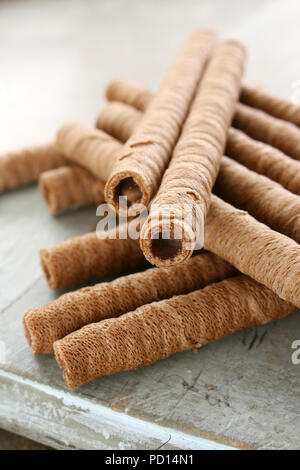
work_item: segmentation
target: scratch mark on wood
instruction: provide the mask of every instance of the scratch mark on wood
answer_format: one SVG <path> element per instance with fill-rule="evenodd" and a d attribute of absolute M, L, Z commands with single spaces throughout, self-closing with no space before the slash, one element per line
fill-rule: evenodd
<path fill-rule="evenodd" d="M 257 331 L 254 331 L 254 334 L 252 339 L 250 343 L 249 342 L 248 350 L 251 350 L 253 347 L 255 343 L 258 338 L 258 336 Z"/>

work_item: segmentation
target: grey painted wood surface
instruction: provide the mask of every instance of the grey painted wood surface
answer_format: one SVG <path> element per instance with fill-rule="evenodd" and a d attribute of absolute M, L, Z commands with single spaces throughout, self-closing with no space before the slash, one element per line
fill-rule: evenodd
<path fill-rule="evenodd" d="M 52 218 L 47 212 L 35 185 L 0 195 L 0 340 L 5 344 L 6 356 L 0 367 L 0 426 L 57 448 L 158 448 L 215 448 L 226 446 L 241 448 L 299 448 L 299 367 L 291 363 L 292 342 L 300 338 L 299 313 L 269 325 L 246 330 L 204 347 L 196 353 L 192 351 L 176 355 L 146 368 L 99 379 L 71 393 L 64 386 L 59 370 L 52 356 L 33 358 L 22 334 L 21 317 L 24 309 L 43 304 L 59 295 L 49 290 L 42 277 L 37 254 L 38 249 L 92 229 L 97 222 L 93 206 Z M 57 126 L 65 119 L 74 118 L 92 123 L 103 102 L 103 90 L 108 81 L 116 77 L 127 77 L 141 82 L 155 90 L 167 66 L 182 40 L 191 29 L 200 25 L 209 25 L 218 28 L 223 37 L 241 38 L 249 48 L 247 78 L 251 81 L 266 83 L 270 88 L 290 97 L 296 93 L 300 76 L 299 47 L 300 32 L 298 26 L 300 7 L 298 0 L 236 2 L 232 0 L 218 1 L 116 1 L 65 1 L 7 1 L 0 4 L 1 91 L 0 152 L 53 138 Z"/>
<path fill-rule="evenodd" d="M 53 448 L 45 446 L 38 442 L 33 441 L 23 436 L 0 429 L 0 450 L 53 450 Z"/>

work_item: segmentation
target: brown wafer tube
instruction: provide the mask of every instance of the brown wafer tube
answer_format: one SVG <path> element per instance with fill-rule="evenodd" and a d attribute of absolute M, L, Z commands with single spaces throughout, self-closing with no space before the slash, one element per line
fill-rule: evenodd
<path fill-rule="evenodd" d="M 277 183 L 264 176 L 254 172 L 225 156 L 222 159 L 220 170 L 216 183 L 214 187 L 214 191 L 219 197 L 233 205 L 248 212 L 259 221 L 264 223 L 274 230 L 283 234 L 293 239 L 300 244 L 300 197 L 290 192 Z"/>
<path fill-rule="evenodd" d="M 126 143 L 121 151 L 105 187 L 105 200 L 118 208 L 119 196 L 128 196 L 128 204 L 141 203 L 147 206 L 157 190 L 182 126 L 204 67 L 215 42 L 215 36 L 210 30 L 199 30 L 188 38 L 169 70 L 158 92 L 152 100 L 136 130 Z M 130 195 L 128 190 L 130 186 Z"/>
<path fill-rule="evenodd" d="M 106 181 L 114 164 L 116 157 L 121 147 L 120 143 L 104 132 L 98 129 L 91 128 L 77 121 L 71 121 L 64 124 L 59 130 L 57 134 L 56 146 L 59 151 L 69 159 L 90 171 L 95 177 L 103 181 Z"/>
<path fill-rule="evenodd" d="M 258 108 L 267 113 L 277 118 L 291 122 L 300 128 L 300 106 L 282 97 L 278 96 L 263 89 L 244 85 L 241 94 L 240 98 L 241 102 L 251 107 Z"/>
<path fill-rule="evenodd" d="M 229 263 L 210 253 L 201 253 L 181 265 L 165 269 L 152 268 L 145 271 L 118 278 L 110 282 L 102 283 L 65 294 L 53 301 L 41 307 L 28 310 L 23 314 L 23 322 L 25 335 L 34 354 L 53 353 L 53 343 L 59 339 L 87 324 L 93 323 L 108 318 L 112 318 L 133 310 L 145 304 L 171 297 L 175 295 L 184 294 L 203 287 L 210 283 L 220 281 L 235 274 L 235 270 Z"/>
<path fill-rule="evenodd" d="M 89 172 L 83 168 L 74 165 L 70 165 L 47 171 L 41 174 L 39 178 L 39 187 L 50 213 L 55 214 L 60 211 L 67 209 L 73 206 L 80 206 L 91 203 L 99 204 L 104 201 L 104 183 L 95 177 Z"/>
<path fill-rule="evenodd" d="M 234 205 L 251 213 L 255 218 L 268 225 L 273 229 L 281 232 L 299 242 L 299 235 L 298 198 L 269 180 L 245 169 L 234 162 L 229 166 L 230 161 L 225 157 L 221 167 L 221 174 L 217 182 L 217 192 L 221 197 Z M 227 147 L 237 160 L 255 170 L 271 176 L 285 186 L 290 187 L 296 194 L 300 187 L 297 183 L 300 177 L 300 173 L 295 171 L 299 164 L 278 150 L 266 144 L 255 141 L 239 130 L 231 128 L 228 135 Z M 120 107 L 114 121 L 116 130 L 126 121 L 131 122 L 130 113 L 138 117 L 139 113 L 135 110 Z"/>
<path fill-rule="evenodd" d="M 242 45 L 234 41 L 227 41 L 217 46 L 200 84 L 168 168 L 165 172 L 159 189 L 151 204 L 150 213 L 141 231 L 140 244 L 146 258 L 153 264 L 160 266 L 166 266 L 181 262 L 192 255 L 196 241 L 195 230 L 201 235 L 209 206 L 211 192 L 218 172 L 226 141 L 228 131 L 239 95 L 245 57 L 245 51 Z M 183 217 L 185 210 L 189 215 L 189 219 Z M 171 238 L 164 235 L 170 234 Z"/>
<path fill-rule="evenodd" d="M 232 264 L 236 269 L 272 290 L 281 298 L 299 307 L 300 303 L 300 246 L 292 239 L 271 229 L 258 221 L 246 212 L 237 209 L 216 196 L 212 194 L 210 208 L 206 219 L 205 230 L 204 247 Z"/>
<path fill-rule="evenodd" d="M 232 161 L 229 167 L 230 160 L 225 157 L 221 167 L 221 173 L 216 186 L 218 194 L 232 204 L 251 213 L 255 218 L 268 225 L 273 229 L 281 232 L 299 242 L 298 202 L 298 198 L 294 196 L 269 180 L 245 169 Z M 254 140 L 239 130 L 232 128 L 228 132 L 227 149 L 231 155 L 246 166 L 276 179 L 284 186 L 288 187 L 296 193 L 300 191 L 300 173 L 296 171 L 300 164 L 273 147 Z M 135 110 L 126 106 L 125 108 L 120 105 L 114 119 L 116 134 L 124 121 L 133 122 L 141 114 Z M 110 111 L 108 105 L 107 110 L 108 116 Z M 133 119 L 129 118 L 133 114 Z"/>
<path fill-rule="evenodd" d="M 279 183 L 284 187 L 295 194 L 300 195 L 300 162 L 292 159 L 279 150 L 267 144 L 255 140 L 251 138 L 244 133 L 231 127 L 228 134 L 227 142 L 226 153 L 235 160 L 252 170 L 265 176 Z"/>
<path fill-rule="evenodd" d="M 131 82 L 124 80 L 115 80 L 109 84 L 106 90 L 106 97 L 108 101 L 116 101 L 125 103 L 139 110 L 144 112 L 148 106 L 150 102 L 153 97 L 152 93 L 144 87 L 139 84 Z"/>
<path fill-rule="evenodd" d="M 267 144 L 253 139 L 243 132 L 235 128 L 231 127 L 228 132 L 226 153 L 231 157 L 251 170 L 264 175 L 277 182 L 293 193 L 300 194 L 300 163 L 292 159 L 278 149 Z M 122 107 L 121 104 L 118 108 L 119 113 L 114 112 L 114 121 L 109 116 L 110 112 L 110 103 L 106 107 L 107 118 L 110 122 L 110 131 L 118 140 L 127 130 L 126 141 L 130 136 L 137 124 L 133 125 L 132 130 L 129 125 L 124 125 L 124 122 L 133 123 L 138 123 L 137 118 L 142 116 L 138 111 L 129 107 Z M 122 89 L 120 96 L 126 104 L 126 92 L 129 96 L 135 93 L 138 100 L 139 92 L 139 87 L 133 83 L 122 81 L 120 85 Z M 149 103 L 153 96 L 149 91 Z M 114 103 L 115 108 L 118 103 Z"/>
<path fill-rule="evenodd" d="M 53 143 L 48 143 L 43 145 L 39 145 L 4 154 L 0 156 L 0 192 L 31 183 L 37 180 L 40 174 L 45 171 L 67 164 L 66 160 L 59 151 L 58 152 Z"/>
<path fill-rule="evenodd" d="M 142 306 L 134 311 L 113 319 L 109 319 L 88 325 L 54 343 L 55 356 L 59 366 L 63 369 L 63 377 L 68 387 L 72 389 L 80 386 L 103 375 L 112 374 L 122 371 L 135 369 L 155 362 L 178 352 L 202 346 L 244 328 L 263 324 L 287 316 L 295 310 L 294 306 L 282 300 L 273 292 L 245 276 L 238 276 L 208 286 L 201 290 Z"/>
<path fill-rule="evenodd" d="M 128 140 L 142 119 L 143 113 L 131 106 L 125 103 L 111 101 L 102 110 L 97 119 L 96 123 L 96 127 L 124 143 Z"/>
<path fill-rule="evenodd" d="M 107 239 L 98 239 L 96 232 L 92 232 L 82 236 L 74 237 L 54 246 L 46 248 L 40 250 L 40 260 L 48 285 L 54 290 L 84 283 L 94 278 L 98 278 L 137 269 L 147 265 L 147 263 L 140 249 L 138 240 L 134 240 L 130 238 L 124 239 L 120 239 L 110 238 L 111 233 L 107 232 Z"/>
<path fill-rule="evenodd" d="M 229 128 L 227 140 L 227 151 L 233 158 L 247 167 L 270 178 L 296 194 L 300 194 L 300 163 L 290 158 L 277 149 L 261 142 L 255 140 L 235 128 Z M 294 197 L 287 191 L 282 190 L 279 186 L 282 204 L 285 208 L 283 216 L 285 220 L 289 220 L 288 225 L 275 222 L 281 213 L 278 206 L 276 210 L 277 199 L 269 200 L 267 190 L 277 188 L 268 179 L 262 178 L 257 181 L 264 182 L 265 190 L 257 194 L 245 180 L 241 181 L 243 189 L 239 190 L 237 176 L 234 181 L 234 185 L 230 185 L 229 178 L 224 181 L 224 177 L 218 180 L 228 187 L 221 197 L 236 206 L 246 210 L 259 220 L 265 223 L 274 229 L 287 235 L 299 242 L 297 225 L 298 223 L 294 216 L 298 203 L 298 199 Z M 125 126 L 127 134 L 125 140 L 129 138 L 142 114 L 133 108 L 119 103 L 114 102 L 107 105 L 105 115 L 108 123 L 106 130 L 113 133 L 117 139 L 123 133 L 122 128 L 124 122 L 133 124 Z M 260 217 L 258 211 L 249 210 L 251 202 L 260 208 L 262 199 L 265 199 L 264 218 Z M 245 177 L 257 176 L 251 172 L 242 171 L 241 165 L 236 166 Z M 293 206 L 294 208 L 289 218 L 288 212 Z M 271 203 L 270 213 L 267 210 Z M 243 201 L 243 205 L 239 205 L 239 201 Z M 105 118 L 102 124 L 105 128 Z M 246 200 L 249 206 L 244 206 Z"/>
<path fill-rule="evenodd" d="M 275 147 L 296 160 L 300 160 L 300 129 L 292 123 L 276 118 L 260 110 L 252 108 L 243 104 L 238 103 L 233 123 L 234 126 L 246 133 L 251 137 L 257 140 L 259 140 Z"/>

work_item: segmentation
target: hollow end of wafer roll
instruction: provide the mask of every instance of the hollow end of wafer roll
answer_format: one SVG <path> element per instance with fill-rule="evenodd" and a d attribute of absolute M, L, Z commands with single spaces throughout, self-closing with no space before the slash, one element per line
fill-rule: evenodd
<path fill-rule="evenodd" d="M 145 257 L 150 263 L 159 267 L 166 267 L 178 264 L 188 259 L 192 256 L 196 243 L 194 234 L 189 226 L 181 221 L 173 220 L 165 226 L 161 220 L 156 222 L 145 223 L 142 229 L 140 239 L 140 245 Z M 175 235 L 180 233 L 180 238 Z"/>
<path fill-rule="evenodd" d="M 47 283 L 51 289 L 55 290 L 59 288 L 59 287 L 56 280 L 51 271 L 51 258 L 48 253 L 46 249 L 42 249 L 39 251 L 40 259 L 40 263 L 46 279 Z"/>
<path fill-rule="evenodd" d="M 63 352 L 62 348 L 60 346 L 60 342 L 59 340 L 55 342 L 54 342 L 53 346 L 55 358 L 58 365 L 62 370 L 63 378 L 66 384 L 69 389 L 74 389 L 78 387 L 78 384 L 73 381 L 67 367 L 67 363 L 64 359 Z"/>
<path fill-rule="evenodd" d="M 42 174 L 39 179 L 39 189 L 42 195 L 50 213 L 55 214 L 58 210 L 59 207 L 57 199 L 55 196 L 55 192 L 51 190 L 51 183 L 50 185 L 46 178 L 43 178 L 43 174 Z"/>
<path fill-rule="evenodd" d="M 153 96 L 151 92 L 139 84 L 134 82 L 130 82 L 126 80 L 118 79 L 109 83 L 106 90 L 105 96 L 108 101 L 114 101 L 123 102 L 127 104 L 132 106 L 138 110 L 145 111 Z"/>
<path fill-rule="evenodd" d="M 22 320 L 23 325 L 23 329 L 25 337 L 31 350 L 35 355 L 44 354 L 50 354 L 54 352 L 52 346 L 51 341 L 44 341 L 45 335 L 47 335 L 46 331 L 41 332 L 37 324 L 36 324 L 39 320 L 34 316 L 31 315 L 32 310 L 29 309 L 24 312 Z"/>
<path fill-rule="evenodd" d="M 142 204 L 148 206 L 150 199 L 150 194 L 146 187 L 144 182 L 139 174 L 131 171 L 127 172 L 123 172 L 117 173 L 110 178 L 106 184 L 104 193 L 106 201 L 114 206 L 118 212 L 120 211 L 119 200 L 120 197 L 127 197 L 127 208 L 134 204 Z"/>
<path fill-rule="evenodd" d="M 127 197 L 128 203 L 131 204 L 139 201 L 142 197 L 142 192 L 140 188 L 136 183 L 132 177 L 130 177 L 123 180 L 121 180 L 117 188 L 117 192 L 119 196 L 120 195 Z"/>

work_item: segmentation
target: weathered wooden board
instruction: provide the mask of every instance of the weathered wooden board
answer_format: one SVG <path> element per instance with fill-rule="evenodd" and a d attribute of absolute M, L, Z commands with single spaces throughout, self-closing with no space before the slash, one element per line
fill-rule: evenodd
<path fill-rule="evenodd" d="M 88 207 L 53 218 L 47 212 L 36 187 L 32 186 L 0 195 L 0 340 L 5 346 L 5 359 L 0 367 L 0 426 L 57 448 L 125 449 L 138 448 L 224 448 L 231 446 L 238 448 L 300 448 L 299 379 L 300 366 L 293 365 L 291 359 L 293 341 L 300 338 L 299 314 L 295 313 L 286 319 L 258 328 L 249 329 L 202 348 L 198 353 L 190 352 L 179 354 L 146 368 L 99 379 L 71 393 L 64 386 L 59 369 L 51 356 L 33 358 L 23 336 L 21 319 L 24 309 L 45 303 L 58 295 L 50 292 L 42 277 L 38 261 L 37 249 L 92 229 L 96 222 L 95 207 Z M 138 80 L 155 89 L 170 60 L 187 32 L 198 25 L 212 25 L 219 29 L 223 36 L 241 38 L 249 47 L 249 63 L 247 75 L 250 81 L 265 82 L 274 90 L 288 96 L 296 92 L 300 76 L 299 45 L 300 33 L 298 25 L 300 8 L 298 0 L 236 2 L 232 0 L 224 1 L 154 2 L 120 1 L 86 2 L 63 0 L 59 2 L 1 2 L 0 11 L 1 90 L 0 151 L 53 138 L 56 126 L 65 119 L 78 118 L 91 124 L 103 100 L 102 93 L 108 80 L 117 77 L 126 77 Z"/>

